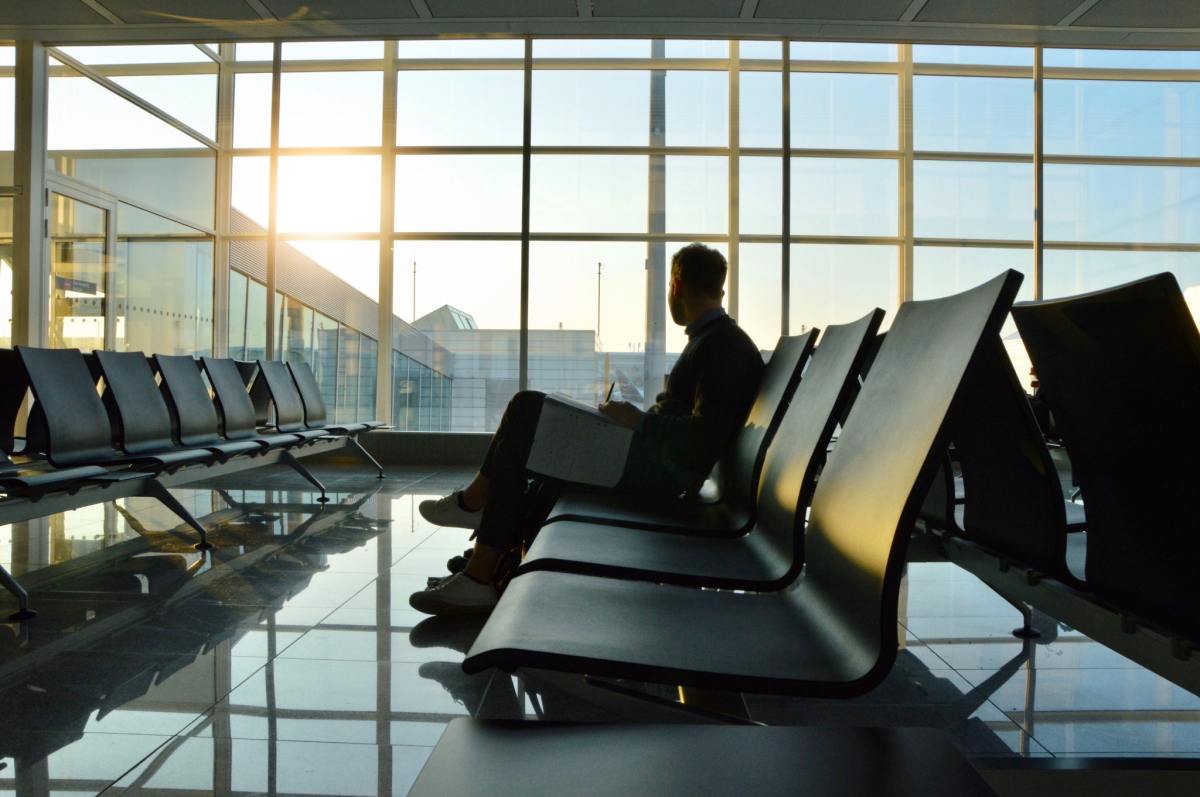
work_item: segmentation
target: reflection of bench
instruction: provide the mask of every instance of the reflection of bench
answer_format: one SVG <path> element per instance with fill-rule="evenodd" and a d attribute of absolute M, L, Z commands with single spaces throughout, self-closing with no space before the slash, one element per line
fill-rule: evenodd
<path fill-rule="evenodd" d="M 898 600 L 908 535 L 948 439 L 947 414 L 978 348 L 997 336 L 1022 277 L 1009 271 L 979 288 L 948 298 L 902 304 L 815 486 L 806 533 L 804 570 L 786 590 L 748 593 L 540 571 L 514 577 L 464 660 L 464 670 L 533 668 L 711 689 L 848 698 L 875 688 L 896 660 Z M 465 770 L 492 786 L 505 781 L 521 793 L 550 793 L 561 786 L 560 771 L 598 793 L 790 793 L 838 788 L 839 793 L 987 793 L 987 788 L 942 739 L 914 729 L 878 732 L 835 729 L 709 728 L 526 729 L 459 723 L 440 744 L 418 782 L 415 793 L 480 793 L 460 778 Z M 893 765 L 909 774 L 882 773 Z M 923 758 L 936 749 L 935 762 Z"/>
<path fill-rule="evenodd" d="M 829 438 L 858 386 L 858 375 L 864 357 L 883 318 L 883 310 L 877 310 L 850 324 L 827 327 L 766 451 L 755 509 L 755 523 L 747 534 L 733 538 L 690 535 L 566 521 L 551 522 L 543 526 L 518 571 L 550 570 L 733 589 L 773 589 L 793 581 L 803 561 L 804 518 L 816 476 L 824 461 Z"/>
<path fill-rule="evenodd" d="M 640 497 L 598 493 L 568 493 L 558 500 L 549 515 L 549 522 L 567 521 L 728 537 L 742 535 L 754 525 L 756 506 L 755 499 L 767 449 L 778 429 L 780 421 L 813 351 L 818 331 L 814 329 L 801 335 L 780 337 L 765 369 L 756 399 L 728 455 L 719 465 L 724 489 L 720 501 L 681 501 L 673 498 L 654 500 Z"/>
<path fill-rule="evenodd" d="M 19 347 L 15 350 L 0 350 L 0 445 L 7 454 L 22 457 L 20 465 L 7 458 L 0 465 L 0 487 L 7 496 L 0 504 L 0 524 L 58 513 L 99 502 L 135 496 L 155 497 L 197 533 L 200 547 L 208 547 L 206 530 L 167 489 L 207 478 L 280 462 L 290 465 L 325 494 L 321 484 L 297 458 L 358 444 L 351 439 L 363 429 L 341 432 L 325 428 L 260 434 L 251 400 L 233 361 L 205 358 L 204 367 L 217 398 L 215 405 L 193 359 L 188 373 L 187 357 L 155 359 L 164 384 L 158 385 L 152 365 L 141 353 L 99 352 L 88 358 L 78 351 Z M 18 619 L 32 616 L 23 587 L 0 567 L 0 583 L 19 599 Z M 13 430 L 28 393 L 33 395 L 24 447 L 18 452 Z M 294 380 L 289 394 L 282 383 L 277 388 L 281 396 L 304 408 Z M 97 383 L 103 381 L 103 395 L 97 394 Z"/>
<path fill-rule="evenodd" d="M 81 736 L 93 711 L 99 717 L 144 694 L 154 684 L 160 684 L 224 641 L 235 639 L 265 614 L 259 605 L 278 607 L 305 588 L 311 576 L 325 568 L 327 557 L 361 545 L 378 534 L 377 524 L 359 515 L 377 489 L 330 508 L 315 504 L 234 502 L 223 514 L 241 513 L 247 515 L 302 513 L 306 518 L 286 534 L 262 533 L 245 540 L 244 551 L 229 549 L 189 553 L 183 556 L 221 559 L 218 567 L 190 568 L 183 577 L 142 567 L 140 574 L 151 580 L 144 591 L 108 595 L 94 606 L 81 600 L 77 587 L 89 584 L 95 572 L 146 560 L 136 552 L 148 547 L 143 539 L 130 540 L 73 561 L 37 572 L 44 580 L 57 576 L 55 586 L 72 595 L 63 607 L 92 606 L 95 616 L 87 621 L 47 611 L 44 622 L 52 625 L 27 649 L 6 652 L 0 659 L 0 679 L 13 686 L 4 693 L 6 725 L 0 732 L 0 757 L 15 756 L 19 765 L 36 762 Z M 287 566 L 271 568 L 272 578 L 255 579 L 255 605 L 208 603 L 202 613 L 187 612 L 188 601 L 204 598 L 206 591 L 220 587 L 226 578 L 241 580 L 240 573 L 286 557 Z M 89 656 L 82 664 L 77 652 L 98 649 L 139 652 L 134 656 Z M 69 633 L 56 633 L 55 622 L 72 627 Z M 55 595 L 49 590 L 43 597 L 49 602 Z"/>
<path fill-rule="evenodd" d="M 966 537 L 945 540 L 946 555 L 1009 598 L 1032 605 L 1193 692 L 1200 694 L 1200 620 L 1200 519 L 1187 501 L 1200 479 L 1200 338 L 1173 275 L 1163 274 L 1120 287 L 1066 299 L 1016 306 L 1012 312 L 1042 384 L 1042 394 L 1055 416 L 1087 509 L 1087 532 L 1069 539 L 1051 518 L 1027 515 L 1024 523 L 1014 522 L 1013 513 L 1026 511 L 1024 495 L 1010 493 L 1008 524 L 982 537 L 975 532 L 986 513 L 972 518 L 972 503 L 985 486 L 973 484 L 971 471 L 964 462 L 967 498 Z M 1083 569 L 1063 567 L 1071 548 L 1082 546 Z"/>

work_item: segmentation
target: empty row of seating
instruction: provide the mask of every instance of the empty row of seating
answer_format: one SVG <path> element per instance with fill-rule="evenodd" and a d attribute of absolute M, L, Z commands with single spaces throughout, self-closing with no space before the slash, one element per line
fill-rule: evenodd
<path fill-rule="evenodd" d="M 46 505 L 47 497 L 89 490 L 84 503 L 142 494 L 160 500 L 198 534 L 200 549 L 209 547 L 206 529 L 173 496 L 163 478 L 171 477 L 173 484 L 279 461 L 288 465 L 319 490 L 321 503 L 328 500 L 325 487 L 298 458 L 339 446 L 351 446 L 374 465 L 381 479 L 384 470 L 355 439 L 361 432 L 380 427 L 380 423 L 329 424 L 316 380 L 307 364 L 263 360 L 247 365 L 230 359 L 102 351 L 87 355 L 73 349 L 44 349 L 20 346 L 0 352 L 0 448 L 6 455 L 0 466 L 0 488 L 8 497 L 0 505 L 6 520 L 75 508 Z M 10 575 L 0 570 L 0 580 L 22 603 L 21 615 L 29 617 L 27 596 Z M 14 437 L 17 421 L 31 393 L 24 440 Z"/>
<path fill-rule="evenodd" d="M 873 313 L 852 324 L 828 328 L 766 443 L 749 528 L 714 538 L 711 526 L 688 530 L 653 518 L 651 528 L 638 532 L 627 506 L 620 507 L 622 527 L 560 519 L 543 526 L 521 571 L 509 584 L 462 664 L 469 674 L 493 667 L 509 672 L 529 668 L 705 689 L 849 698 L 871 689 L 884 679 L 896 658 L 898 599 L 907 543 L 929 485 L 949 444 L 949 425 L 945 422 L 979 352 L 998 336 L 1022 277 L 1008 271 L 985 285 L 950 298 L 902 304 L 873 360 L 869 358 L 883 312 Z M 455 774 L 451 761 L 471 761 L 490 783 L 520 782 L 522 794 L 548 794 L 562 785 L 551 774 L 565 765 L 586 767 L 590 772 L 636 772 L 659 793 L 715 793 L 749 784 L 754 793 L 791 793 L 816 772 L 825 788 L 840 793 L 924 793 L 939 776 L 938 793 L 988 793 L 970 767 L 950 772 L 925 760 L 931 749 L 954 770 L 961 760 L 941 741 L 906 728 L 874 731 L 873 743 L 837 729 L 714 728 L 684 735 L 653 727 L 569 731 L 458 723 L 426 764 L 413 794 L 484 793 Z M 632 781 L 611 776 L 588 781 L 589 792 L 620 794 Z M 658 770 L 653 778 L 644 769 L 651 762 L 683 754 L 688 766 Z M 870 781 L 887 762 L 917 774 Z M 840 748 L 845 755 L 835 767 L 818 752 Z M 831 452 L 828 444 L 839 422 L 843 424 Z M 870 368 L 859 387 L 856 382 L 870 359 Z"/>
<path fill-rule="evenodd" d="M 1042 451 L 1012 441 L 1015 421 L 1030 426 L 1029 406 L 1008 399 L 1010 422 L 996 423 L 995 411 L 1006 394 L 993 387 L 988 402 L 965 402 L 953 434 L 964 456 L 962 468 L 967 498 L 963 528 L 943 541 L 947 556 L 1008 597 L 1036 607 L 1196 693 L 1200 693 L 1200 588 L 1194 573 L 1200 553 L 1200 522 L 1186 500 L 1200 472 L 1200 335 L 1174 275 L 1160 274 L 1119 287 L 1064 299 L 1017 305 L 1012 314 L 1042 385 L 1041 394 L 1053 414 L 1086 508 L 1086 534 L 1066 536 L 1054 502 L 1060 491 Z M 992 368 L 993 381 L 1004 375 Z"/>

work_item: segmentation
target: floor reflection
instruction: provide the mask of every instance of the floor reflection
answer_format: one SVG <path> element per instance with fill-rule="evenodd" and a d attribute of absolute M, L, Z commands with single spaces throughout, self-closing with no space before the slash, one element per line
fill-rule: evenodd
<path fill-rule="evenodd" d="M 459 664 L 481 625 L 477 619 L 423 617 L 407 607 L 407 596 L 467 545 L 467 531 L 431 528 L 415 511 L 416 502 L 458 485 L 465 475 L 425 469 L 396 470 L 381 484 L 359 470 L 327 468 L 320 475 L 337 495 L 323 508 L 282 470 L 256 473 L 252 489 L 241 483 L 215 483 L 177 494 L 213 531 L 219 549 L 201 555 L 156 503 L 130 500 L 0 529 L 0 558 L 31 590 L 39 616 L 30 623 L 0 626 L 0 792 L 19 794 L 405 794 L 448 721 L 460 715 L 534 721 L 664 721 L 663 708 L 549 673 L 466 675 Z M 891 675 L 879 689 L 855 701 L 827 701 L 746 696 L 752 718 L 772 724 L 917 725 L 941 727 L 962 750 L 977 757 L 1099 754 L 1200 755 L 1200 700 L 1045 616 L 1035 618 L 1043 636 L 1029 643 L 1011 637 L 1018 613 L 971 576 L 944 562 L 909 564 L 902 613 L 903 648 Z M 658 690 L 625 683 L 626 692 Z"/>

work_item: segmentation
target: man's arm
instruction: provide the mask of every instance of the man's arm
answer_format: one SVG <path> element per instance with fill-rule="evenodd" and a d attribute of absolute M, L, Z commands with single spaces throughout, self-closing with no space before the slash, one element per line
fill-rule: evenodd
<path fill-rule="evenodd" d="M 691 414 L 645 413 L 640 418 L 640 431 L 654 447 L 662 452 L 664 465 L 688 480 L 702 479 L 729 445 L 743 422 L 756 394 L 763 366 L 756 350 L 751 357 L 739 347 L 723 342 L 715 350 L 704 352 L 702 362 L 698 363 L 696 388 Z"/>

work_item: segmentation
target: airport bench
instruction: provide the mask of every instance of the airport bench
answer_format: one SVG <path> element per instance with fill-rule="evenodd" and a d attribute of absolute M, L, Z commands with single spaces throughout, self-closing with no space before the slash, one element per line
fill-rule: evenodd
<path fill-rule="evenodd" d="M 676 533 L 558 520 L 543 525 L 517 573 L 547 570 L 709 587 L 762 590 L 776 589 L 793 581 L 803 562 L 805 513 L 832 434 L 858 389 L 858 375 L 885 313 L 877 309 L 853 323 L 827 327 L 771 438 L 763 461 L 756 499 L 753 526 L 739 537 L 688 536 Z"/>
<path fill-rule="evenodd" d="M 781 419 L 813 351 L 818 332 L 815 328 L 801 335 L 781 337 L 764 371 L 756 399 L 728 455 L 718 466 L 723 489 L 719 501 L 671 498 L 655 499 L 645 497 L 572 491 L 560 497 L 548 515 L 547 522 L 567 521 L 715 536 L 739 536 L 754 525 L 756 506 L 755 499 L 767 449 L 778 430 Z"/>

